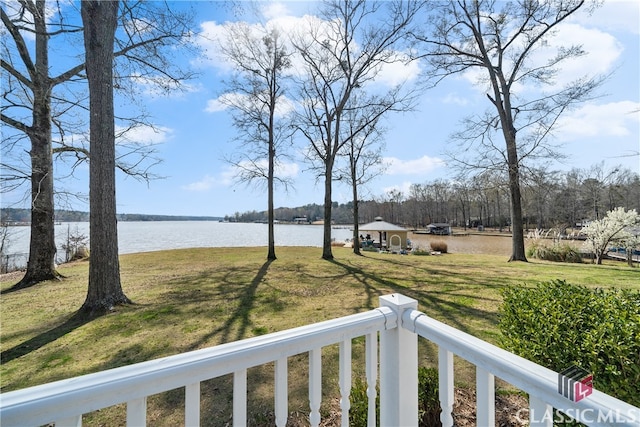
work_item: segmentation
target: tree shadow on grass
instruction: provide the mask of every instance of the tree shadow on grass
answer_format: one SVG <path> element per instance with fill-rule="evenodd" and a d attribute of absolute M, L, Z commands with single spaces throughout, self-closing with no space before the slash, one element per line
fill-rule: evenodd
<path fill-rule="evenodd" d="M 465 303 L 462 299 L 456 300 L 456 298 L 466 297 L 478 299 L 477 295 L 454 294 L 447 291 L 439 291 L 408 287 L 375 273 L 369 272 L 360 267 L 349 265 L 334 259 L 329 261 L 342 268 L 363 286 L 366 296 L 366 308 L 373 309 L 379 306 L 377 298 L 389 292 L 396 292 L 417 300 L 420 306 L 427 311 L 428 316 L 447 319 L 446 323 L 465 332 L 469 332 L 469 326 L 460 320 L 467 318 L 481 318 L 492 323 L 497 323 L 497 314 Z"/>
<path fill-rule="evenodd" d="M 239 340 L 245 338 L 247 330 L 251 324 L 250 315 L 255 303 L 257 289 L 259 285 L 265 277 L 273 260 L 267 260 L 260 268 L 253 279 L 251 281 L 250 285 L 243 288 L 242 292 L 239 296 L 236 308 L 232 315 L 228 317 L 222 326 L 201 337 L 198 341 L 192 344 L 191 348 L 196 349 L 216 335 L 220 336 L 219 342 L 222 343 Z M 231 337 L 234 327 L 237 327 L 235 337 Z"/>
<path fill-rule="evenodd" d="M 30 339 L 0 353 L 0 363 L 4 364 L 18 358 L 28 354 L 60 338 L 95 319 L 97 317 L 89 317 L 77 311 L 63 323 Z"/>

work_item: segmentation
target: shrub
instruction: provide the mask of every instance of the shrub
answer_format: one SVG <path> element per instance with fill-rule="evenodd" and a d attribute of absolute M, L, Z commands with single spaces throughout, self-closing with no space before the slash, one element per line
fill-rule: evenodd
<path fill-rule="evenodd" d="M 439 418 L 441 410 L 439 401 L 438 388 L 438 372 L 435 368 L 418 367 L 418 403 L 420 426 L 428 427 L 441 425 Z M 349 425 L 353 427 L 367 426 L 368 408 L 367 386 L 366 382 L 359 378 L 356 378 L 351 392 L 350 399 L 351 406 L 349 414 Z M 376 415 L 377 426 L 380 426 L 379 411 L 380 407 L 379 392 L 376 398 Z"/>
<path fill-rule="evenodd" d="M 581 286 L 571 285 L 563 281 L 557 280 L 539 284 L 534 288 L 520 287 L 505 288 L 502 292 L 504 300 L 501 308 L 499 325 L 503 336 L 503 345 L 506 349 L 555 371 L 559 372 L 572 365 L 580 366 L 593 374 L 595 388 L 619 398 L 636 406 L 640 405 L 640 394 L 636 391 L 640 380 L 640 291 L 592 289 Z"/>
<path fill-rule="evenodd" d="M 350 393 L 349 425 L 355 427 L 366 427 L 368 418 L 368 405 L 367 386 L 366 381 L 364 381 L 360 378 L 356 378 Z M 376 415 L 379 414 L 379 393 L 377 393 L 376 402 Z M 379 416 L 377 415 L 376 419 L 377 423 L 376 425 L 379 426 Z"/>
<path fill-rule="evenodd" d="M 533 241 L 527 249 L 527 256 L 534 258 L 551 261 L 562 262 L 581 263 L 582 259 L 581 255 L 576 248 L 568 244 L 559 244 L 547 245 L 537 241 Z"/>
<path fill-rule="evenodd" d="M 425 256 L 427 256 L 431 254 L 430 251 L 420 248 L 414 248 L 411 253 L 414 255 Z"/>
<path fill-rule="evenodd" d="M 420 426 L 441 426 L 440 417 L 441 409 L 439 399 L 438 386 L 439 388 L 438 377 L 438 373 L 437 369 L 431 368 L 419 367 L 418 372 L 419 385 L 418 394 L 419 416 Z"/>
<path fill-rule="evenodd" d="M 432 250 L 433 251 L 435 251 L 443 253 L 447 253 L 448 247 L 445 241 L 434 241 L 429 243 Z"/>

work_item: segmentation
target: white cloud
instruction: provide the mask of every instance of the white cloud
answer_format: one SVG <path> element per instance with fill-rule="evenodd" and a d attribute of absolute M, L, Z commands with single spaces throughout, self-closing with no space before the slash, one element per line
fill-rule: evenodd
<path fill-rule="evenodd" d="M 219 185 L 221 181 L 209 175 L 205 175 L 201 180 L 188 184 L 182 187 L 184 189 L 188 191 L 197 192 L 202 192 L 207 191 L 213 187 Z"/>
<path fill-rule="evenodd" d="M 146 145 L 152 145 L 165 142 L 173 136 L 173 130 L 167 127 L 159 126 L 140 125 L 131 128 L 127 128 L 119 126 L 116 126 L 116 133 L 118 136 L 118 142 L 131 142 Z"/>
<path fill-rule="evenodd" d="M 384 194 L 388 194 L 394 191 L 398 191 L 405 195 L 411 194 L 410 193 L 411 186 L 415 183 L 408 181 L 403 182 L 403 183 L 396 185 L 385 187 L 382 189 Z"/>
<path fill-rule="evenodd" d="M 207 101 L 207 104 L 205 108 L 205 112 L 212 113 L 218 112 L 226 110 L 229 107 L 219 99 L 221 98 L 217 98 L 215 99 L 211 99 Z"/>
<path fill-rule="evenodd" d="M 541 49 L 532 57 L 533 63 L 544 63 L 555 55 L 558 49 L 563 46 L 581 45 L 585 51 L 585 55 L 562 62 L 554 86 L 563 86 L 570 82 L 587 74 L 605 74 L 611 71 L 622 54 L 623 48 L 620 42 L 612 35 L 595 28 L 586 28 L 577 24 L 565 24 L 560 26 L 557 34 L 550 40 L 545 48 Z"/>
<path fill-rule="evenodd" d="M 582 56 L 565 60 L 558 66 L 558 71 L 551 87 L 545 89 L 556 90 L 579 78 L 589 75 L 606 74 L 612 71 L 623 52 L 623 45 L 612 35 L 600 29 L 587 27 L 574 23 L 565 23 L 558 26 L 556 33 L 542 44 L 529 56 L 527 64 L 529 68 L 535 68 L 547 64 L 549 60 L 556 56 L 560 47 L 581 46 L 586 53 Z M 474 90 L 483 93 L 488 90 L 487 70 L 479 68 L 471 68 L 462 74 L 462 78 L 467 81 Z M 539 90 L 535 87 L 518 83 L 512 86 L 512 92 L 516 93 L 531 90 Z M 510 64 L 504 64 L 505 72 L 510 72 Z"/>
<path fill-rule="evenodd" d="M 629 101 L 621 101 L 604 104 L 587 104 L 576 110 L 566 114 L 559 121 L 558 135 L 560 139 L 567 141 L 587 137 L 624 137 L 630 135 L 634 132 L 633 127 L 637 130 L 640 123 L 640 103 Z"/>
<path fill-rule="evenodd" d="M 204 192 L 216 187 L 227 187 L 232 185 L 239 174 L 240 168 L 228 165 L 216 177 L 208 174 L 201 179 L 183 186 L 182 189 L 193 192 Z M 278 178 L 293 178 L 297 176 L 300 170 L 299 164 L 294 163 L 285 162 L 276 164 L 275 174 Z M 257 166 L 265 170 L 268 166 L 267 160 L 257 162 Z M 241 162 L 241 166 L 245 165 L 248 169 L 251 165 L 249 163 Z"/>
<path fill-rule="evenodd" d="M 248 107 L 252 101 L 250 97 L 244 94 L 236 93 L 227 93 L 215 99 L 208 100 L 204 112 L 213 113 L 224 111 L 230 107 L 230 105 Z M 295 101 L 283 96 L 278 99 L 276 104 L 275 117 L 278 118 L 283 117 L 295 109 Z M 264 104 L 260 103 L 256 103 L 255 110 L 260 109 L 264 109 Z"/>
<path fill-rule="evenodd" d="M 285 4 L 281 2 L 269 2 L 262 8 L 262 12 L 265 18 L 269 20 L 285 17 L 289 16 L 290 14 L 289 10 Z"/>
<path fill-rule="evenodd" d="M 299 43 L 306 41 L 312 46 L 310 33 L 315 33 L 313 38 L 323 40 L 331 40 L 336 37 L 332 35 L 336 22 L 324 20 L 314 15 L 292 16 L 289 11 L 284 5 L 277 3 L 271 3 L 262 10 L 264 14 L 269 20 L 264 25 L 254 24 L 249 24 L 245 22 L 228 22 L 220 25 L 214 21 L 202 22 L 198 40 L 200 45 L 207 53 L 206 59 L 201 59 L 205 64 L 218 70 L 225 74 L 233 71 L 234 66 L 220 51 L 221 44 L 225 42 L 230 26 L 243 24 L 247 25 L 247 29 L 256 40 L 261 40 L 266 32 L 276 28 L 283 36 L 281 40 L 288 52 L 295 52 L 288 39 L 294 39 Z M 387 62 L 379 68 L 375 79 L 375 83 L 392 86 L 417 79 L 421 71 L 419 61 L 409 62 L 407 55 L 399 52 L 391 52 L 391 55 L 396 57 L 399 62 Z M 292 75 L 302 75 L 307 71 L 304 62 L 300 55 L 293 54 L 290 58 L 291 66 L 286 72 Z M 359 52 L 359 47 L 356 41 L 353 41 L 352 52 Z"/>
<path fill-rule="evenodd" d="M 420 158 L 411 160 L 402 160 L 395 157 L 384 157 L 383 162 L 388 166 L 385 172 L 388 175 L 423 175 L 434 171 L 439 168 L 445 166 L 445 162 L 441 159 L 436 157 L 430 157 L 426 155 Z"/>
<path fill-rule="evenodd" d="M 608 0 L 603 2 L 598 6 L 591 15 L 585 12 L 576 15 L 573 20 L 587 26 L 596 24 L 599 28 L 609 31 L 616 32 L 624 31 L 636 35 L 640 33 L 640 2 L 633 0 Z"/>
<path fill-rule="evenodd" d="M 418 61 L 412 61 L 408 63 L 405 63 L 406 59 L 402 59 L 402 55 L 399 62 L 385 63 L 381 68 L 379 73 L 376 77 L 375 81 L 388 86 L 393 87 L 403 83 L 415 80 L 420 74 L 421 70 Z"/>

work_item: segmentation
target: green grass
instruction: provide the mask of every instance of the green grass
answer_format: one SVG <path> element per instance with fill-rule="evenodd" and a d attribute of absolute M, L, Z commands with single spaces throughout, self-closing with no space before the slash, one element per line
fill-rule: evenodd
<path fill-rule="evenodd" d="M 206 347 L 377 308 L 379 296 L 396 292 L 418 299 L 420 310 L 443 322 L 496 344 L 500 336 L 497 326 L 501 287 L 557 279 L 593 287 L 640 288 L 640 271 L 621 263 L 600 265 L 556 263 L 534 260 L 528 263 L 509 263 L 501 256 L 454 254 L 424 257 L 369 253 L 359 257 L 344 248 L 333 248 L 335 260 L 322 261 L 320 248 L 277 248 L 278 260 L 266 262 L 266 248 L 220 248 L 165 251 L 121 256 L 121 276 L 124 292 L 136 303 L 89 322 L 75 321 L 72 316 L 85 300 L 89 263 L 81 262 L 59 266 L 65 280 L 42 283 L 32 288 L 2 295 L 0 316 L 2 361 L 0 372 L 3 392 Z M 230 379 L 226 377 L 202 384 L 203 414 L 217 414 L 212 420 L 203 415 L 203 425 L 225 425 L 229 420 Z M 249 370 L 250 402 L 253 417 L 270 417 L 273 366 Z M 149 422 L 154 425 L 180 425 L 182 414 L 174 408 L 181 405 L 183 391 L 177 390 L 149 398 Z M 304 413 L 306 409 L 306 354 L 289 359 L 290 409 Z M 328 401 L 337 394 L 337 377 L 328 373 L 335 372 L 337 350 L 332 347 L 324 350 L 324 391 Z M 121 406 L 86 416 L 85 425 L 117 424 L 116 418 L 125 412 Z M 435 364 L 435 349 L 421 343 L 421 364 Z M 459 381 L 473 383 L 473 371 L 461 364 Z M 363 340 L 354 343 L 354 358 L 362 358 Z M 1 281 L 0 289 L 7 289 L 15 282 Z"/>

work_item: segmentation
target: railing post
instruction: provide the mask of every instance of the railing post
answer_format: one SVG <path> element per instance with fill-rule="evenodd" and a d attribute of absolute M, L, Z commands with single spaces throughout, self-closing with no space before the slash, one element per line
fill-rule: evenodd
<path fill-rule="evenodd" d="M 530 395 L 529 398 L 529 423 L 530 427 L 549 427 L 553 426 L 553 410 L 552 406 L 538 398 Z"/>
<path fill-rule="evenodd" d="M 55 426 L 58 427 L 82 427 L 82 415 L 79 415 L 79 416 L 67 418 L 67 419 L 60 420 L 55 422 Z"/>
<path fill-rule="evenodd" d="M 392 294 L 380 297 L 380 306 L 391 308 L 397 315 L 397 324 L 395 328 L 383 330 L 380 335 L 380 424 L 384 426 L 418 426 L 418 379 L 417 334 L 401 327 L 403 312 L 408 309 L 417 309 L 417 300 L 398 294 Z"/>
<path fill-rule="evenodd" d="M 232 419 L 234 427 L 239 427 L 246 426 L 247 422 L 247 369 L 241 369 L 233 373 L 233 415 Z"/>
<path fill-rule="evenodd" d="M 146 418 L 147 400 L 146 396 L 141 398 L 132 400 L 127 402 L 126 423 L 127 427 L 139 427 L 146 426 Z"/>
<path fill-rule="evenodd" d="M 476 366 L 476 413 L 477 425 L 484 425 L 491 426 L 495 425 L 495 377 L 483 368 Z"/>
<path fill-rule="evenodd" d="M 198 427 L 200 424 L 200 383 L 196 382 L 188 385 L 185 388 L 185 427 Z"/>

